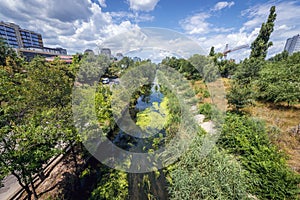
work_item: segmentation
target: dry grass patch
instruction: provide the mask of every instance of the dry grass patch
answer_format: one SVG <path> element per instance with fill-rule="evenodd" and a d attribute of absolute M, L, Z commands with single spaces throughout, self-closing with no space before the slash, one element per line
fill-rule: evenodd
<path fill-rule="evenodd" d="M 300 135 L 294 132 L 294 134 L 291 130 L 296 127 L 300 124 L 300 105 L 292 106 L 294 107 L 289 107 L 283 104 L 281 105 L 276 105 L 269 103 L 257 103 L 256 106 L 251 106 L 244 109 L 244 111 L 248 112 L 251 116 L 257 117 L 265 121 L 269 128 L 278 128 L 280 131 L 276 134 L 270 134 L 270 139 L 282 150 L 288 155 L 288 165 L 295 170 L 300 173 Z"/>

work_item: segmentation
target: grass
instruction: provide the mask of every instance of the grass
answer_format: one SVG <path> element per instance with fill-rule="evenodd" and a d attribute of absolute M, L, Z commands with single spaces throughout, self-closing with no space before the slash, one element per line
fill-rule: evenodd
<path fill-rule="evenodd" d="M 282 150 L 288 155 L 288 163 L 291 168 L 300 173 L 300 135 L 294 135 L 290 130 L 300 124 L 300 104 L 293 107 L 288 107 L 284 105 L 275 105 L 271 103 L 265 103 L 257 102 L 255 106 L 250 106 L 244 109 L 244 110 L 252 116 L 257 117 L 265 121 L 270 131 L 270 139 Z M 279 129 L 278 133 L 271 133 L 275 129 Z"/>
<path fill-rule="evenodd" d="M 278 146 L 280 150 L 284 151 L 288 157 L 288 163 L 291 168 L 300 173 L 300 135 L 296 135 L 290 132 L 292 128 L 297 127 L 300 123 L 300 104 L 289 107 L 284 104 L 277 105 L 270 103 L 259 102 L 255 102 L 255 105 L 244 108 L 243 110 L 250 115 L 261 119 L 266 122 L 267 127 L 269 128 L 270 138 L 273 143 Z M 203 90 L 207 90 L 207 87 L 203 81 L 195 81 L 193 87 L 197 93 L 197 97 L 201 99 L 202 97 L 202 103 L 212 103 L 211 98 L 203 98 Z M 222 81 L 225 88 L 226 92 L 228 92 L 230 88 L 230 84 L 231 80 L 226 78 L 222 78 Z M 273 131 L 277 129 L 279 131 Z"/>

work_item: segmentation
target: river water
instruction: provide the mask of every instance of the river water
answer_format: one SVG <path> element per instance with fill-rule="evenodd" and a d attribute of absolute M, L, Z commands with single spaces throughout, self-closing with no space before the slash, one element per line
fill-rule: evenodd
<path fill-rule="evenodd" d="M 143 200 L 154 199 L 161 200 L 168 199 L 167 186 L 165 176 L 162 170 L 159 170 L 155 172 L 143 173 L 129 173 L 128 176 L 129 192 L 128 192 L 130 200 Z M 121 130 L 118 130 L 118 132 L 114 138 L 113 143 L 124 149 L 129 151 L 140 152 L 146 153 L 146 152 L 153 142 L 151 140 L 156 137 L 145 139 L 131 136 L 125 133 Z M 159 85 L 156 82 L 152 85 L 150 93 L 146 95 L 141 95 L 137 100 L 135 107 L 135 111 L 137 114 L 145 111 L 146 109 L 153 108 L 155 103 L 159 107 L 164 97 L 164 96 L 160 91 Z M 165 132 L 162 128 L 162 130 L 157 130 L 157 133 L 161 133 L 165 136 Z M 131 145 L 128 144 L 130 140 Z"/>

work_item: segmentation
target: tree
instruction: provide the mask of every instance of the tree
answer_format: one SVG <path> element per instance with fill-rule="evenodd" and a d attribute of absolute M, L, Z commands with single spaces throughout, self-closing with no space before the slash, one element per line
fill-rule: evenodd
<path fill-rule="evenodd" d="M 284 51 L 280 53 L 275 55 L 275 56 L 270 58 L 269 61 L 276 62 L 284 60 L 287 60 L 288 56 L 288 51 L 284 50 Z"/>
<path fill-rule="evenodd" d="M 31 199 L 32 193 L 37 200 L 38 196 L 34 184 L 34 176 L 42 172 L 43 166 L 50 158 L 54 156 L 57 151 L 55 147 L 58 140 L 59 126 L 53 119 L 56 113 L 56 109 L 52 111 L 47 111 L 39 114 L 35 113 L 34 116 L 26 116 L 28 120 L 23 120 L 23 122 L 18 124 L 12 123 L 9 131 L 6 135 L 4 131 L 1 131 L 0 140 L 1 151 L 0 154 L 0 161 L 3 166 L 0 171 L 13 174 L 17 179 L 20 185 L 28 193 L 28 199 Z M 63 124 L 59 125 L 63 127 Z"/>
<path fill-rule="evenodd" d="M 260 77 L 257 82 L 258 90 L 258 97 L 262 100 L 270 101 L 274 103 L 287 102 L 289 106 L 300 101 L 300 63 L 294 64 L 290 58 L 289 61 L 271 62 L 264 66 L 260 73 Z"/>
<path fill-rule="evenodd" d="M 107 70 L 107 69 L 109 66 L 110 61 L 108 57 L 104 55 L 101 55 L 97 56 L 89 54 L 87 57 L 82 60 L 80 67 L 79 72 L 77 76 L 78 79 L 76 80 L 82 83 L 88 84 L 92 85 L 97 82 L 99 82 L 102 75 L 104 75 Z"/>
<path fill-rule="evenodd" d="M 259 73 L 262 67 L 264 66 L 265 62 L 265 61 L 260 59 L 250 58 L 251 59 L 246 59 L 241 63 L 238 66 L 236 71 L 234 75 L 234 80 L 239 83 L 238 84 L 242 85 L 251 84 L 253 81 L 258 79 L 260 74 Z"/>
<path fill-rule="evenodd" d="M 35 58 L 31 63 L 18 66 L 14 58 L 6 57 L 6 66 L 0 66 L 1 94 L 0 99 L 1 105 L 0 114 L 0 172 L 1 176 L 12 174 L 16 177 L 20 184 L 28 194 L 30 200 L 33 193 L 35 199 L 38 198 L 33 180 L 35 175 L 39 174 L 42 170 L 45 163 L 58 152 L 55 147 L 60 144 L 65 137 L 72 129 L 71 117 L 67 118 L 65 113 L 71 113 L 70 105 L 71 101 L 71 92 L 73 80 L 73 75 L 60 60 L 50 64 L 46 62 L 44 58 Z"/>
<path fill-rule="evenodd" d="M 276 18 L 275 7 L 276 6 L 272 6 L 270 10 L 270 14 L 269 14 L 267 22 L 262 24 L 261 27 L 260 31 L 257 37 L 251 45 L 251 49 L 252 49 L 251 53 L 250 58 L 258 58 L 265 59 L 265 56 L 266 58 L 268 48 L 274 43 L 270 42 L 269 43 L 270 36 L 274 29 L 274 22 Z"/>
<path fill-rule="evenodd" d="M 0 37 L 0 66 L 5 66 L 6 64 L 6 60 L 8 57 L 12 58 L 16 58 L 16 54 L 14 50 L 7 45 L 4 40 Z"/>
<path fill-rule="evenodd" d="M 167 66 L 171 67 L 177 70 L 181 73 L 188 79 L 199 79 L 201 76 L 199 72 L 200 72 L 190 61 L 182 58 L 179 59 L 175 57 L 170 57 L 172 58 L 166 57 L 167 58 L 163 59 L 162 64 L 166 65 Z"/>
<path fill-rule="evenodd" d="M 215 63 L 218 67 L 220 73 L 222 77 L 226 77 L 227 78 L 231 76 L 236 72 L 238 64 L 237 65 L 234 61 L 230 60 L 223 60 L 219 61 L 216 59 L 218 58 L 214 59 Z"/>
<path fill-rule="evenodd" d="M 216 54 L 214 48 L 214 46 L 212 46 L 210 50 L 209 56 L 215 56 Z"/>
<path fill-rule="evenodd" d="M 240 85 L 236 82 L 234 82 L 231 87 L 230 91 L 227 96 L 227 99 L 229 104 L 234 106 L 234 109 L 238 111 L 248 105 L 252 104 L 253 100 L 253 91 L 250 89 L 248 84 L 246 85 Z"/>

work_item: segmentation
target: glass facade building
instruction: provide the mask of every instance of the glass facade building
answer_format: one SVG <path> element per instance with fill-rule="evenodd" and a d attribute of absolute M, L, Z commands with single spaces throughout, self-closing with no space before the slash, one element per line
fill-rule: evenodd
<path fill-rule="evenodd" d="M 284 50 L 288 51 L 289 54 L 291 54 L 295 52 L 299 52 L 300 50 L 300 36 L 299 34 L 291 38 L 288 38 L 285 45 Z"/>
<path fill-rule="evenodd" d="M 31 60 L 33 58 L 37 55 L 39 55 L 45 57 L 49 57 L 61 55 L 67 55 L 67 50 L 62 48 L 56 48 L 44 47 L 42 37 L 42 35 L 33 31 L 26 30 L 21 28 L 17 25 L 13 23 L 5 23 L 1 21 L 0 22 L 0 39 L 2 38 L 6 44 L 7 43 L 10 47 L 16 49 L 17 53 L 23 55 L 27 60 Z"/>
<path fill-rule="evenodd" d="M 0 36 L 7 44 L 13 48 L 32 48 L 30 47 L 37 48 L 43 48 L 43 42 L 41 34 L 31 31 L 23 29 L 22 29 L 17 25 L 12 23 L 8 23 L 0 22 Z"/>

